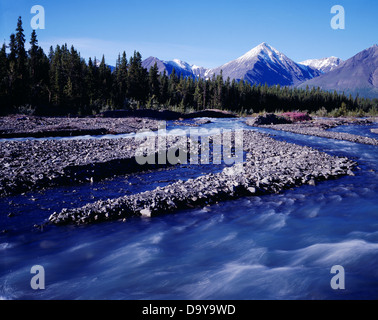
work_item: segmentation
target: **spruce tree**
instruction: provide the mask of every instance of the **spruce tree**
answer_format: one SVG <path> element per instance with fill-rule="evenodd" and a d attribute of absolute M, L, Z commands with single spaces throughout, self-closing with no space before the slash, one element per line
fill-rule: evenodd
<path fill-rule="evenodd" d="M 48 93 L 49 61 L 44 52 L 42 48 L 38 46 L 37 34 L 34 29 L 31 35 L 30 46 L 28 53 L 29 91 L 30 95 L 29 97 L 29 101 L 33 106 L 37 106 L 44 103 L 48 101 Z"/>
<path fill-rule="evenodd" d="M 161 73 L 160 76 L 160 86 L 159 99 L 159 103 L 162 104 L 167 104 L 167 102 L 169 98 L 169 90 L 168 92 L 169 84 L 169 79 L 167 75 L 166 70 L 164 70 L 162 75 Z"/>
<path fill-rule="evenodd" d="M 134 55 L 130 59 L 128 71 L 128 96 L 136 101 L 140 101 L 143 105 L 147 99 L 148 93 L 148 77 L 146 69 L 142 65 L 142 58 L 140 53 L 134 50 Z"/>
<path fill-rule="evenodd" d="M 155 62 L 154 66 L 150 68 L 148 78 L 150 92 L 149 93 L 150 98 L 154 101 L 158 101 L 160 88 L 158 66 L 157 68 L 157 63 Z"/>
<path fill-rule="evenodd" d="M 222 108 L 223 104 L 223 89 L 224 85 L 223 80 L 223 74 L 221 69 L 220 75 L 217 76 L 214 85 L 214 107 L 217 108 Z"/>
<path fill-rule="evenodd" d="M 37 71 L 38 63 L 38 42 L 36 32 L 37 31 L 33 30 L 31 36 L 29 54 L 29 61 L 30 77 L 32 85 L 35 83 L 35 79 Z"/>
<path fill-rule="evenodd" d="M 28 98 L 28 83 L 27 60 L 27 55 L 25 49 L 25 36 L 23 32 L 24 30 L 22 26 L 22 20 L 19 16 L 16 30 L 15 41 L 15 53 L 16 57 L 15 70 L 15 76 L 16 76 L 14 92 L 15 96 L 14 97 L 16 106 L 19 106 L 27 102 Z"/>
<path fill-rule="evenodd" d="M 194 105 L 196 108 L 196 110 L 199 110 L 202 106 L 203 100 L 203 96 L 202 92 L 203 88 L 202 79 L 198 79 L 196 82 L 196 83 L 193 100 L 194 100 Z"/>
<path fill-rule="evenodd" d="M 7 76 L 7 66 L 8 62 L 7 61 L 6 46 L 4 42 L 0 50 L 0 81 L 3 81 Z"/>
<path fill-rule="evenodd" d="M 6 109 L 9 102 L 8 91 L 7 89 L 8 85 L 8 63 L 6 51 L 6 46 L 4 42 L 0 51 L 0 114 L 2 115 L 6 114 L 7 110 Z"/>
<path fill-rule="evenodd" d="M 89 105 L 93 105 L 96 100 L 97 94 L 97 72 L 95 64 L 93 62 L 91 56 L 88 61 L 88 65 L 87 67 L 85 80 L 87 91 L 88 100 Z"/>
<path fill-rule="evenodd" d="M 176 73 L 175 68 L 173 68 L 171 73 L 169 77 L 168 93 L 169 97 L 170 105 L 175 106 L 177 106 L 180 102 L 181 98 L 180 100 L 178 89 L 179 79 Z"/>
<path fill-rule="evenodd" d="M 83 80 L 84 75 L 84 71 L 82 68 L 82 63 L 80 55 L 75 48 L 71 46 L 70 50 L 64 48 L 63 53 L 63 63 L 62 67 L 64 74 L 64 91 L 63 89 L 64 100 L 63 102 L 71 112 L 77 113 L 84 102 L 85 91 L 85 84 Z"/>
<path fill-rule="evenodd" d="M 115 74 L 116 75 L 115 86 L 116 94 L 115 92 L 116 100 L 116 104 L 124 108 L 125 107 L 127 106 L 127 102 L 126 98 L 128 85 L 127 83 L 128 79 L 128 63 L 126 53 L 127 52 L 123 51 L 122 55 L 119 59 L 118 67 Z"/>
<path fill-rule="evenodd" d="M 10 37 L 9 45 L 8 64 L 8 96 L 9 107 L 13 107 L 15 105 L 16 101 L 15 95 L 16 87 L 15 89 L 17 76 L 16 71 L 16 41 L 15 34 L 11 34 Z"/>
<path fill-rule="evenodd" d="M 111 98 L 110 91 L 111 93 L 112 83 L 111 70 L 109 66 L 105 63 L 105 58 L 103 54 L 99 67 L 99 98 L 103 106 L 112 104 L 111 103 L 110 98 Z"/>
<path fill-rule="evenodd" d="M 60 106 L 64 101 L 64 87 L 66 84 L 66 77 L 64 71 L 64 46 L 57 45 L 53 53 L 49 55 L 51 60 L 50 63 L 49 77 L 50 87 L 50 97 L 49 102 L 56 106 Z"/>

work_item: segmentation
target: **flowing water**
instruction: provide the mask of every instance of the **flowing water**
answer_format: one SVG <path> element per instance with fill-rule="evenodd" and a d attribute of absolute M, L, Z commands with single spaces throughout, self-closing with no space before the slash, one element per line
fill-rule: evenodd
<path fill-rule="evenodd" d="M 50 214 L 63 208 L 81 206 L 88 202 L 144 191 L 176 181 L 195 177 L 200 174 L 219 171 L 223 166 L 183 166 L 159 171 L 120 177 L 78 186 L 67 186 L 0 199 L 0 237 L 0 298 L 5 299 L 378 299 L 378 147 L 265 129 L 246 127 L 241 119 L 219 119 L 200 127 L 207 128 L 245 128 L 270 133 L 277 139 L 310 146 L 334 155 L 350 157 L 357 161 L 360 169 L 354 175 L 322 182 L 315 186 L 303 186 L 277 194 L 247 197 L 202 208 L 187 210 L 151 218 L 130 218 L 124 223 L 117 221 L 86 226 L 47 227 L 41 230 L 32 226 L 46 220 Z M 30 273 L 32 265 L 42 265 L 45 270 L 45 290 L 33 290 L 29 283 L 34 274 Z M 345 290 L 334 290 L 329 283 L 334 275 L 330 272 L 333 265 L 341 265 L 345 271 Z M 346 126 L 333 129 L 356 134 L 368 134 L 367 126 Z M 376 123 L 368 129 L 378 127 Z"/>

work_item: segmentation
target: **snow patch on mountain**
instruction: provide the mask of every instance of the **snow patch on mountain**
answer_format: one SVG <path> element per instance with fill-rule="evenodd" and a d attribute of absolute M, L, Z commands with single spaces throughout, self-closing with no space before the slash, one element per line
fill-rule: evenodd
<path fill-rule="evenodd" d="M 178 59 L 175 59 L 171 61 L 166 61 L 165 63 L 169 64 L 176 68 L 177 69 L 182 69 L 191 72 L 193 67 L 186 62 Z"/>
<path fill-rule="evenodd" d="M 168 61 L 161 60 L 155 57 L 150 57 L 142 62 L 142 66 L 148 70 L 156 63 L 157 63 L 159 73 L 163 73 L 165 70 L 169 76 L 171 74 L 174 67 L 176 75 L 182 75 L 185 77 L 190 76 L 194 78 L 199 77 L 203 78 L 205 73 L 209 69 L 195 65 L 192 65 L 184 61 L 177 59 L 175 59 Z"/>
<path fill-rule="evenodd" d="M 237 59 L 237 61 L 241 62 L 245 62 L 250 60 L 256 57 L 257 56 L 262 58 L 267 61 L 277 62 L 282 61 L 283 61 L 288 58 L 285 55 L 274 48 L 268 45 L 268 44 L 264 42 L 249 51 L 245 54 Z"/>
<path fill-rule="evenodd" d="M 321 71 L 322 73 L 326 73 L 333 70 L 340 65 L 343 61 L 342 59 L 332 56 L 331 57 L 318 59 L 309 59 L 298 63 L 307 66 L 309 66 Z"/>

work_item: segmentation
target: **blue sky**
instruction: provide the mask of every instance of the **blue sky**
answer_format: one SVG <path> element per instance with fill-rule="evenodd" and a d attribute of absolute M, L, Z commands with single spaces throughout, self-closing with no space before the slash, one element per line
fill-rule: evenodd
<path fill-rule="evenodd" d="M 181 59 L 190 63 L 206 67 L 216 67 L 240 56 L 262 42 L 266 42 L 297 62 L 312 58 L 335 56 L 346 59 L 378 42 L 378 1 L 374 0 L 331 0 L 310 1 L 306 0 L 279 1 L 275 0 L 264 1 L 244 0 L 173 0 L 127 0 L 121 1 L 109 0 L 105 1 L 53 0 L 0 0 L 0 41 L 9 41 L 9 35 L 15 31 L 18 16 L 22 16 L 27 41 L 29 41 L 31 30 L 30 21 L 33 16 L 30 12 L 32 5 L 42 5 L 45 10 L 45 30 L 36 30 L 40 44 L 47 52 L 50 45 L 63 44 L 74 45 L 84 58 L 105 56 L 107 63 L 114 65 L 118 53 L 125 50 L 129 57 L 135 49 L 140 51 L 144 59 L 152 55 L 164 60 Z M 333 30 L 329 24 L 333 15 L 330 12 L 332 6 L 338 4 L 345 8 L 345 30 Z"/>

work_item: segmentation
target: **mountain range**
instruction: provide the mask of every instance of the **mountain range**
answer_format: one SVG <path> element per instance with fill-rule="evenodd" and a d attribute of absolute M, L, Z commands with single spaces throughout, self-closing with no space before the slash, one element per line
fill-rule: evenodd
<path fill-rule="evenodd" d="M 323 74 L 316 78 L 307 81 L 299 85 L 300 88 L 313 87 L 319 87 L 323 90 L 334 90 L 348 94 L 352 94 L 354 96 L 358 94 L 361 96 L 373 98 L 378 98 L 378 46 L 376 45 L 362 51 L 345 61 L 328 73 Z"/>
<path fill-rule="evenodd" d="M 240 57 L 221 66 L 212 69 L 196 66 L 180 60 L 164 61 L 152 56 L 142 62 L 142 66 L 148 70 L 156 63 L 160 73 L 171 74 L 174 68 L 176 73 L 188 77 L 208 79 L 221 73 L 224 79 L 244 80 L 252 84 L 262 84 L 288 86 L 296 86 L 301 88 L 312 87 L 319 87 L 325 90 L 334 90 L 372 98 L 378 97 L 378 46 L 376 45 L 362 51 L 348 60 L 344 61 L 336 57 L 331 57 L 319 59 L 312 59 L 297 63 L 278 50 L 266 43 L 262 43 Z"/>
<path fill-rule="evenodd" d="M 218 67 L 207 71 L 206 76 L 211 77 L 214 75 L 219 75 L 221 71 L 224 78 L 230 77 L 230 79 L 242 80 L 243 79 L 252 84 L 263 84 L 267 83 L 269 86 L 279 84 L 282 86 L 289 86 L 298 84 L 309 79 L 311 79 L 320 75 L 320 71 L 311 67 L 298 64 L 279 51 L 265 43 L 262 43 L 237 59 Z"/>
<path fill-rule="evenodd" d="M 174 67 L 176 74 L 180 74 L 186 77 L 201 77 L 201 78 L 205 77 L 205 74 L 208 69 L 194 65 L 190 65 L 186 62 L 176 59 L 169 61 L 164 61 L 152 56 L 142 61 L 142 66 L 148 70 L 156 63 L 158 68 L 158 72 L 162 74 L 165 70 L 168 76 L 171 74 Z"/>

